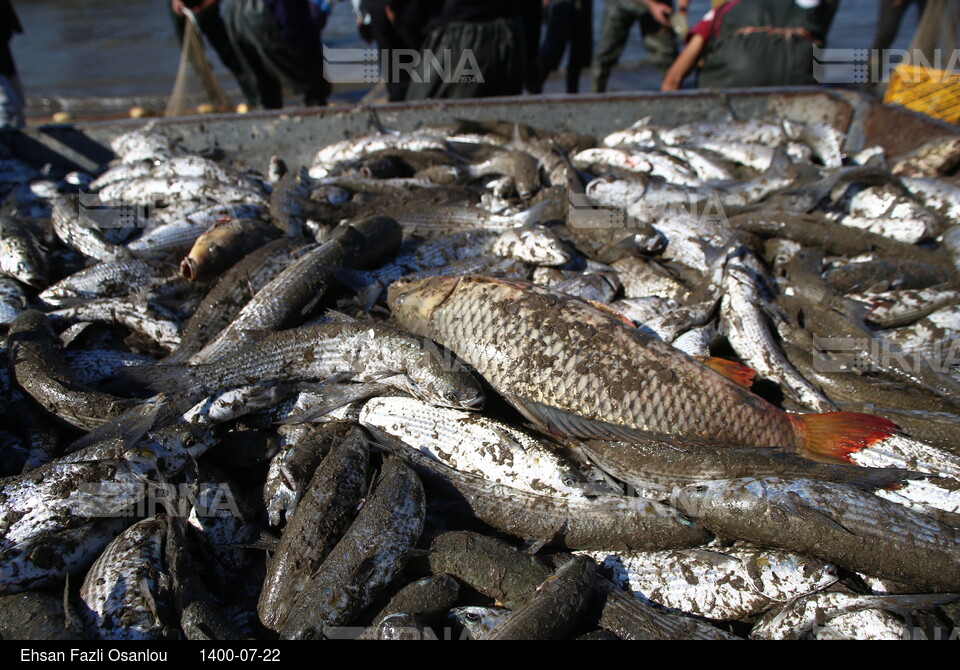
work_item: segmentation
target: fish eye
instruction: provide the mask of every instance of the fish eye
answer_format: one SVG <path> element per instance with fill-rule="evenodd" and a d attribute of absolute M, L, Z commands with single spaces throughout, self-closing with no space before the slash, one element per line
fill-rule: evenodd
<path fill-rule="evenodd" d="M 693 491 L 699 493 L 705 493 L 708 489 L 706 485 L 698 485 L 693 488 Z"/>
<path fill-rule="evenodd" d="M 571 475 L 567 475 L 563 477 L 562 482 L 565 486 L 572 487 L 576 485 L 576 479 Z"/>
<path fill-rule="evenodd" d="M 477 623 L 481 621 L 481 616 L 474 612 L 467 612 L 464 617 L 467 622 L 472 623 Z"/>
<path fill-rule="evenodd" d="M 197 442 L 195 436 L 191 433 L 188 432 L 181 435 L 181 441 L 185 447 L 190 447 L 194 446 Z"/>
<path fill-rule="evenodd" d="M 452 403 L 458 403 L 461 399 L 461 395 L 459 392 L 451 390 L 452 391 L 447 391 L 444 395 L 444 399 Z"/>
<path fill-rule="evenodd" d="M 805 561 L 801 561 L 798 565 L 798 569 L 804 577 L 809 577 L 813 570 L 813 565 L 809 562 Z"/>

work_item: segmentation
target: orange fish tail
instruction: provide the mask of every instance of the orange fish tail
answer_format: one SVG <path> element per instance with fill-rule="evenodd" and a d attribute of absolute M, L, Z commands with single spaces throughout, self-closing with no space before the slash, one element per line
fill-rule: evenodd
<path fill-rule="evenodd" d="M 847 412 L 835 412 L 821 414 L 787 415 L 801 439 L 803 451 L 812 456 L 825 457 L 834 461 L 852 463 L 850 455 L 888 438 L 898 433 L 898 427 L 892 422 L 884 418 L 868 414 Z"/>

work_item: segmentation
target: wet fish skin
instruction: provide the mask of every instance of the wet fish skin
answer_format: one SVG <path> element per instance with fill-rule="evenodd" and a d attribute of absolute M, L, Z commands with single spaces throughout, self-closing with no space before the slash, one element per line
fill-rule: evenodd
<path fill-rule="evenodd" d="M 226 389 L 294 381 L 326 381 L 340 377 L 356 382 L 378 381 L 382 378 L 403 375 L 409 380 L 409 388 L 428 401 L 455 408 L 480 409 L 484 399 L 482 390 L 469 372 L 461 367 L 455 367 L 435 348 L 429 347 L 420 339 L 389 326 L 366 322 L 340 323 L 333 322 L 269 333 L 252 344 L 237 350 L 237 355 L 210 363 L 185 366 L 163 365 L 127 369 L 127 375 L 154 387 L 194 394 L 209 395 Z"/>
<path fill-rule="evenodd" d="M 387 298 L 394 316 L 403 327 L 448 346 L 532 421 L 567 435 L 626 440 L 664 436 L 690 441 L 748 446 L 780 445 L 788 448 L 835 451 L 860 448 L 873 441 L 871 424 L 884 436 L 891 432 L 893 424 L 858 415 L 788 415 L 669 345 L 624 326 L 620 320 L 585 303 L 524 284 L 473 277 L 440 277 L 412 283 L 395 282 Z M 849 444 L 817 445 L 798 424 L 838 422 L 859 426 L 848 434 L 860 446 Z M 827 433 L 847 434 L 831 427 Z"/>
<path fill-rule="evenodd" d="M 82 635 L 68 626 L 62 598 L 53 594 L 36 591 L 0 596 L 0 638 L 7 640 L 76 640 L 83 639 Z"/>
<path fill-rule="evenodd" d="M 5 549 L 0 564 L 0 593 L 16 593 L 61 586 L 67 575 L 81 577 L 110 542 L 131 523 L 129 518 L 107 518 L 43 534 L 18 544 L 14 549 Z"/>
<path fill-rule="evenodd" d="M 304 430 L 286 443 L 285 448 L 279 450 L 270 461 L 269 471 L 263 489 L 263 502 L 267 510 L 270 526 L 278 526 L 292 514 L 305 489 L 317 468 L 329 452 L 333 441 L 344 435 L 344 424 L 333 423 L 314 427 L 303 426 Z"/>
<path fill-rule="evenodd" d="M 190 359 L 194 362 L 210 362 L 230 351 L 234 351 L 248 341 L 250 332 L 277 329 L 295 324 L 311 306 L 315 304 L 333 284 L 333 272 L 337 267 L 348 265 L 362 268 L 376 263 L 381 259 L 394 253 L 400 245 L 402 234 L 396 220 L 385 216 L 376 216 L 342 225 L 335 229 L 326 243 L 305 253 L 269 281 L 240 311 L 236 318 L 211 342 Z"/>
<path fill-rule="evenodd" d="M 381 590 L 391 582 L 404 565 L 409 551 L 416 544 L 423 529 L 425 514 L 425 497 L 422 485 L 414 472 L 399 459 L 388 459 L 384 464 L 378 483 L 354 522 L 340 541 L 304 587 L 280 632 L 283 639 L 301 639 L 332 634 L 335 628 L 347 623 L 372 601 Z"/>
<path fill-rule="evenodd" d="M 872 262 L 844 264 L 827 270 L 824 274 L 824 279 L 835 289 L 841 293 L 848 294 L 866 291 L 875 292 L 889 290 L 911 289 L 915 290 L 924 289 L 947 283 L 952 277 L 945 267 L 897 259 L 885 259 Z"/>
<path fill-rule="evenodd" d="M 713 531 L 760 544 L 814 556 L 851 570 L 904 582 L 931 592 L 948 592 L 960 589 L 960 532 L 928 517 L 848 486 L 810 480 L 772 477 L 720 480 L 683 487 L 673 498 L 681 510 Z"/>
<path fill-rule="evenodd" d="M 957 404 L 948 398 L 935 395 L 904 384 L 865 377 L 841 370 L 831 371 L 824 365 L 816 365 L 813 357 L 814 345 L 808 335 L 797 334 L 797 337 L 792 336 L 785 337 L 784 350 L 793 365 L 807 378 L 816 382 L 833 401 L 839 404 L 847 402 L 865 402 L 909 410 L 946 412 L 957 414 L 960 410 Z"/>
<path fill-rule="evenodd" d="M 601 612 L 598 624 L 624 640 L 666 640 L 689 639 L 718 640 L 735 640 L 739 638 L 716 627 L 695 618 L 665 611 L 645 604 L 604 577 L 598 576 L 596 582 L 595 599 Z"/>
<path fill-rule="evenodd" d="M 768 324 L 764 309 L 764 301 L 760 288 L 761 276 L 752 268 L 760 266 L 760 261 L 747 252 L 745 261 L 728 261 L 725 269 L 724 288 L 721 304 L 721 323 L 728 340 L 742 361 L 757 372 L 759 376 L 777 382 L 787 395 L 803 407 L 816 412 L 836 411 L 837 407 L 815 386 L 794 369 L 783 352 Z"/>
<path fill-rule="evenodd" d="M 28 300 L 20 285 L 16 280 L 0 277 L 0 326 L 10 325 L 27 306 Z"/>
<path fill-rule="evenodd" d="M 394 437 L 373 428 L 373 433 L 379 444 L 411 464 L 423 476 L 435 485 L 452 492 L 455 498 L 465 500 L 468 514 L 499 530 L 528 541 L 555 545 L 572 550 L 584 550 L 610 548 L 657 549 L 696 546 L 708 541 L 705 532 L 667 506 L 651 500 L 608 494 L 599 494 L 590 499 L 564 498 L 533 494 L 452 469 L 396 441 Z"/>
<path fill-rule="evenodd" d="M 535 436 L 504 423 L 463 411 L 435 407 L 412 398 L 374 398 L 366 403 L 360 417 L 360 424 L 391 434 L 411 447 L 455 469 L 531 493 L 561 497 L 582 498 L 587 494 L 582 477 L 572 464 L 565 461 Z"/>
<path fill-rule="evenodd" d="M 892 173 L 899 176 L 912 177 L 935 177 L 948 174 L 960 163 L 960 139 L 953 136 L 947 136 L 927 142 L 897 161 L 891 168 Z"/>
<path fill-rule="evenodd" d="M 180 324 L 175 316 L 165 311 L 160 305 L 151 303 L 147 296 L 134 294 L 132 297 L 96 299 L 77 303 L 48 313 L 48 319 L 60 328 L 65 329 L 70 325 L 86 322 L 106 323 L 127 328 L 136 333 L 143 336 L 162 351 L 172 351 L 180 342 Z"/>
<path fill-rule="evenodd" d="M 656 296 L 682 303 L 690 297 L 690 290 L 667 271 L 654 262 L 642 257 L 635 257 L 618 260 L 611 264 L 624 288 L 624 294 L 627 299 L 651 296 Z"/>
<path fill-rule="evenodd" d="M 8 336 L 11 360 L 19 385 L 45 409 L 66 422 L 84 430 L 93 430 L 113 418 L 117 418 L 136 406 L 138 402 L 105 394 L 86 387 L 74 380 L 69 368 L 60 351 L 60 341 L 45 315 L 35 310 L 29 310 L 22 313 L 10 326 Z"/>
<path fill-rule="evenodd" d="M 493 154 L 488 160 L 465 167 L 466 172 L 470 177 L 477 178 L 497 174 L 513 177 L 516 183 L 516 190 L 521 199 L 527 200 L 532 197 L 540 186 L 540 165 L 536 158 L 524 151 L 508 150 L 503 150 Z"/>
<path fill-rule="evenodd" d="M 459 596 L 459 583 L 451 575 L 439 574 L 420 579 L 405 586 L 397 592 L 372 620 L 372 626 L 377 627 L 388 618 L 401 614 L 415 615 L 417 619 L 428 623 L 435 620 L 455 605 Z M 366 639 L 370 629 L 361 638 Z"/>
<path fill-rule="evenodd" d="M 180 626 L 185 638 L 189 640 L 242 640 L 247 639 L 226 617 L 222 610 L 208 600 L 196 600 L 185 607 L 181 615 Z"/>
<path fill-rule="evenodd" d="M 463 634 L 472 640 L 484 640 L 510 613 L 509 609 L 497 607 L 463 606 L 452 609 L 447 617 L 452 619 L 463 628 Z"/>
<path fill-rule="evenodd" d="M 571 255 L 554 233 L 548 227 L 538 224 L 512 230 L 504 231 L 494 242 L 491 251 L 498 256 L 513 257 L 529 263 L 541 266 L 551 266 L 562 265 L 571 259 Z"/>
<path fill-rule="evenodd" d="M 214 336 L 228 326 L 251 298 L 272 279 L 295 260 L 299 254 L 311 248 L 300 240 L 285 237 L 274 241 L 249 254 L 224 274 L 206 295 L 191 317 L 183 326 L 180 345 L 164 360 L 169 363 L 179 363 L 188 359 L 200 350 Z"/>
<path fill-rule="evenodd" d="M 591 440 L 581 443 L 584 452 L 607 472 L 633 487 L 643 495 L 663 500 L 677 488 L 698 482 L 749 477 L 800 477 L 845 484 L 868 490 L 893 487 L 917 475 L 905 469 L 878 467 L 871 468 L 815 462 L 775 448 L 747 448 L 696 446 L 680 446 L 667 442 L 654 441 L 626 443 Z"/>
<path fill-rule="evenodd" d="M 85 256 L 101 261 L 118 261 L 128 259 L 132 256 L 131 252 L 123 246 L 112 244 L 104 240 L 102 233 L 96 228 L 95 224 L 84 216 L 77 199 L 73 197 L 62 197 L 54 201 L 52 218 L 54 229 L 57 235 L 64 244 L 75 249 Z"/>
<path fill-rule="evenodd" d="M 219 275 L 249 253 L 280 236 L 279 232 L 270 224 L 257 219 L 236 219 L 214 227 L 198 237 L 190 252 L 180 265 L 181 276 L 191 281 L 208 281 Z"/>
<path fill-rule="evenodd" d="M 874 608 L 900 612 L 918 609 L 924 609 L 957 599 L 955 595 L 859 595 L 837 592 L 835 593 L 818 593 L 787 603 L 780 608 L 771 611 L 757 622 L 750 634 L 751 639 L 798 639 L 811 630 L 814 626 L 828 624 L 829 619 L 839 615 Z"/>
<path fill-rule="evenodd" d="M 164 517 L 154 517 L 136 523 L 118 536 L 104 551 L 88 572 L 80 591 L 80 597 L 86 607 L 88 630 L 101 640 L 144 640 L 175 639 L 177 635 L 176 620 L 169 592 L 170 580 L 164 564 L 163 547 L 167 523 Z"/>
<path fill-rule="evenodd" d="M 828 640 L 898 640 L 911 639 L 911 631 L 902 618 L 896 614 L 880 609 L 868 609 L 848 613 L 833 617 L 813 628 L 805 639 Z"/>
<path fill-rule="evenodd" d="M 308 585 L 314 572 L 320 567 L 352 520 L 365 492 L 369 457 L 369 442 L 363 431 L 355 427 L 337 442 L 315 472 L 287 524 L 281 537 L 280 543 L 269 564 L 257 609 L 263 624 L 274 631 L 283 629 L 292 608 L 300 594 Z"/>
<path fill-rule="evenodd" d="M 911 260 L 934 265 L 943 266 L 951 262 L 942 255 L 919 246 L 900 242 L 866 231 L 852 229 L 827 221 L 821 216 L 799 214 L 765 208 L 755 213 L 735 214 L 729 218 L 729 225 L 734 228 L 748 231 L 764 237 L 775 237 L 793 240 L 807 247 L 822 248 L 825 253 L 851 257 L 863 253 L 875 251 L 886 257 Z"/>
<path fill-rule="evenodd" d="M 537 592 L 524 607 L 511 613 L 483 639 L 490 640 L 531 639 L 535 640 L 560 639 L 573 630 L 591 598 L 597 570 L 596 563 L 590 558 L 577 556 L 562 566 L 538 588 Z"/>
<path fill-rule="evenodd" d="M 0 209 L 0 274 L 11 277 L 36 288 L 43 288 L 46 284 L 47 265 L 43 254 L 35 237 L 13 211 L 14 205 L 9 201 L 4 203 Z"/>
<path fill-rule="evenodd" d="M 103 203 L 117 203 L 126 205 L 151 206 L 170 204 L 184 200 L 224 203 L 238 203 L 255 205 L 265 210 L 267 209 L 267 197 L 259 189 L 248 184 L 235 184 L 216 181 L 202 177 L 184 176 L 155 176 L 151 175 L 105 185 L 98 194 Z"/>
<path fill-rule="evenodd" d="M 139 259 L 127 259 L 119 261 L 106 261 L 72 274 L 41 292 L 38 297 L 44 304 L 54 306 L 64 306 L 72 301 L 116 297 L 126 297 L 132 290 L 149 288 L 161 284 L 175 273 L 176 267 L 170 262 Z"/>
<path fill-rule="evenodd" d="M 641 553 L 625 553 L 591 552 L 591 556 L 605 568 L 610 568 L 638 598 L 658 604 L 668 609 L 716 620 L 735 620 L 757 615 L 777 604 L 827 588 L 838 579 L 836 568 L 822 561 L 790 553 L 742 546 L 728 548 L 702 549 Z"/>

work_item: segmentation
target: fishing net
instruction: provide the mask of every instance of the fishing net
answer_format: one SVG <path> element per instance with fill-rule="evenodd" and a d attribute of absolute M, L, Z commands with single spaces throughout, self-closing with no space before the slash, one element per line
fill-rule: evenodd
<path fill-rule="evenodd" d="M 204 50 L 204 44 L 196 17 L 189 11 L 185 11 L 186 17 L 181 55 L 178 71 L 174 86 L 166 107 L 165 116 L 174 116 L 197 113 L 198 111 L 221 112 L 233 110 L 232 103 L 217 82 Z"/>

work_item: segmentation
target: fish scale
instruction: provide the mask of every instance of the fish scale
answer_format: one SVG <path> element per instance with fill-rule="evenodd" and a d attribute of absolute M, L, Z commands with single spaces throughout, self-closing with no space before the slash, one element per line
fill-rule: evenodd
<path fill-rule="evenodd" d="M 612 423 L 638 431 L 703 440 L 766 445 L 799 446 L 788 418 L 751 394 L 665 344 L 626 329 L 609 316 L 580 301 L 561 299 L 545 291 L 473 277 L 463 278 L 446 302 L 434 311 L 432 321 L 419 328 L 399 310 L 393 310 L 402 324 L 451 348 L 505 395 L 554 407 L 599 422 Z"/>

